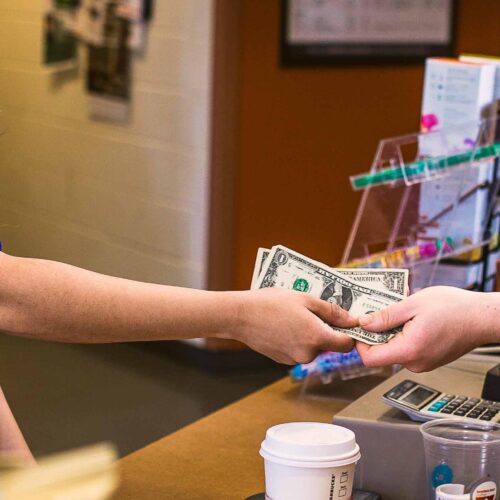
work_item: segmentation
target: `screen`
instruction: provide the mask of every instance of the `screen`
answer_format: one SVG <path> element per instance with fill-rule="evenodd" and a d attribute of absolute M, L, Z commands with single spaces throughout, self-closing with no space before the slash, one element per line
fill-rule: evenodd
<path fill-rule="evenodd" d="M 401 400 L 415 406 L 419 406 L 422 402 L 426 400 L 436 392 L 422 387 L 419 387 L 413 391 Z"/>

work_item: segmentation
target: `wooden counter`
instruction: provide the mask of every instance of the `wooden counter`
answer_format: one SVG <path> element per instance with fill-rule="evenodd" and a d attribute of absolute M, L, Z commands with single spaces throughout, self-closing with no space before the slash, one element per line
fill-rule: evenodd
<path fill-rule="evenodd" d="M 122 471 L 122 485 L 116 498 L 121 499 L 147 500 L 172 499 L 178 500 L 215 499 L 243 499 L 264 490 L 263 462 L 259 454 L 259 449 L 267 428 L 276 424 L 289 421 L 319 421 L 330 422 L 334 413 L 346 406 L 348 402 L 322 399 L 300 398 L 298 385 L 293 385 L 288 379 L 283 379 L 164 438 L 120 460 Z"/>

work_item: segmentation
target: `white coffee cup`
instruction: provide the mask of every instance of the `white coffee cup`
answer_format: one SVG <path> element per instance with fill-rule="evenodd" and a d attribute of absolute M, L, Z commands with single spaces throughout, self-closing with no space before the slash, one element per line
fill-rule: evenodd
<path fill-rule="evenodd" d="M 271 500 L 347 500 L 351 499 L 355 467 L 360 458 L 359 447 L 356 443 L 354 433 L 348 429 L 331 424 L 310 422 L 296 422 L 277 425 L 267 430 L 266 437 L 261 446 L 260 453 L 265 461 L 266 496 Z"/>
<path fill-rule="evenodd" d="M 465 486 L 460 484 L 445 484 L 437 487 L 436 490 L 436 500 L 470 500 L 471 497 L 469 493 L 465 493 Z"/>

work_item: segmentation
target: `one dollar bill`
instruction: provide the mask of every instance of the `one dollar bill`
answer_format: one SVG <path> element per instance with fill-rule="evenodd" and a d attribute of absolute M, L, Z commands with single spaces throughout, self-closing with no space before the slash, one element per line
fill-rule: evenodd
<path fill-rule="evenodd" d="M 409 273 L 408 269 L 402 269 L 382 268 L 378 269 L 366 268 L 350 268 L 346 269 L 342 268 L 333 268 L 333 270 L 341 274 L 351 280 L 361 285 L 381 291 L 385 291 L 395 293 L 403 297 L 407 296 L 409 291 Z"/>
<path fill-rule="evenodd" d="M 250 289 L 256 289 L 258 279 L 263 269 L 265 262 L 271 251 L 266 248 L 260 247 L 257 252 L 257 254 L 252 277 L 251 285 Z"/>
<path fill-rule="evenodd" d="M 356 316 L 381 310 L 402 300 L 402 295 L 365 286 L 349 278 L 321 263 L 313 260 L 285 247 L 279 245 L 272 248 L 264 263 L 262 271 L 257 279 L 256 288 L 282 288 L 309 293 L 321 299 L 338 305 Z M 332 326 L 335 330 L 343 332 L 355 339 L 371 345 L 383 344 L 401 330 L 397 329 L 381 333 L 369 332 L 359 327 L 349 328 L 343 328 Z"/>
<path fill-rule="evenodd" d="M 378 269 L 366 268 L 329 268 L 334 271 L 361 285 L 381 291 L 386 291 L 398 294 L 403 297 L 407 295 L 409 290 L 409 271 L 405 269 L 382 268 Z M 257 281 L 264 267 L 265 262 L 272 250 L 265 248 L 258 248 L 251 284 L 251 290 L 257 288 Z"/>

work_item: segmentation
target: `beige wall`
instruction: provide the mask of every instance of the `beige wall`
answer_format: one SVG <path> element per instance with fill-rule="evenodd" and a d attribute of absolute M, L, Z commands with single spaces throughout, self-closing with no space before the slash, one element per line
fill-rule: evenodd
<path fill-rule="evenodd" d="M 0 0 L 0 107 L 7 111 L 9 129 L 0 139 L 0 235 L 5 251 L 19 255 L 57 259 L 106 273 L 150 281 L 197 287 L 204 287 L 206 278 L 207 216 L 209 170 L 212 24 L 212 0 L 162 0 L 155 2 L 155 17 L 150 30 L 145 57 L 134 57 L 133 72 L 132 120 L 127 126 L 89 120 L 84 85 L 84 58 L 78 74 L 54 74 L 41 66 L 41 0 Z"/>

